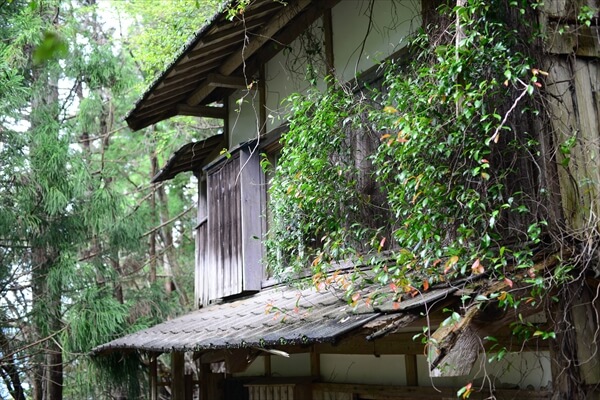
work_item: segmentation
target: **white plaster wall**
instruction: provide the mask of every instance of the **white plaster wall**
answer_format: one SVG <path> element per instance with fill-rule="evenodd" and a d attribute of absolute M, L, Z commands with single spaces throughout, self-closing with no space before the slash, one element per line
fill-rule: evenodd
<path fill-rule="evenodd" d="M 337 78 L 346 81 L 353 79 L 359 71 L 363 71 L 382 61 L 387 57 L 406 45 L 406 37 L 420 26 L 421 20 L 419 16 L 420 10 L 420 1 L 412 0 L 374 0 L 372 24 L 369 31 L 370 0 L 343 0 L 332 9 L 334 62 Z"/>
<path fill-rule="evenodd" d="M 492 384 L 497 388 L 510 388 L 516 385 L 522 388 L 533 388 L 537 390 L 548 386 L 551 382 L 551 364 L 549 351 L 537 352 L 509 353 L 500 361 L 487 362 L 494 354 L 481 355 L 468 376 L 431 378 L 429 377 L 427 361 L 425 356 L 417 356 L 418 381 L 420 386 L 427 386 L 452 387 L 459 388 L 470 382 L 474 382 L 476 386 L 483 384 L 488 385 Z"/>
<path fill-rule="evenodd" d="M 259 95 L 257 90 L 247 91 L 249 90 L 238 90 L 229 97 L 229 111 L 228 115 L 229 137 L 229 148 L 233 148 L 237 145 L 251 139 L 256 138 L 257 134 L 257 129 L 259 118 Z"/>
<path fill-rule="evenodd" d="M 234 377 L 245 377 L 260 376 L 264 376 L 265 372 L 265 367 L 264 369 L 265 361 L 265 356 L 259 356 L 251 363 L 245 371 L 238 373 L 233 374 Z"/>
<path fill-rule="evenodd" d="M 317 81 L 317 88 L 324 89 L 326 85 L 322 80 L 326 73 L 324 54 L 324 38 L 322 24 L 322 19 L 318 19 L 308 30 L 309 32 L 302 35 L 291 43 L 288 47 L 280 52 L 265 65 L 267 120 L 267 131 L 279 126 L 283 121 L 282 117 L 286 115 L 286 106 L 281 102 L 293 93 L 304 93 L 312 85 L 307 79 L 307 66 L 311 64 L 318 76 Z M 321 48 L 320 54 L 308 56 L 304 49 L 308 47 L 312 47 L 309 41 L 316 41 Z"/>
<path fill-rule="evenodd" d="M 325 382 L 341 383 L 345 383 L 393 385 L 406 385 L 406 376 L 404 355 L 382 355 L 378 357 L 371 355 L 348 355 L 322 354 L 320 363 L 321 377 Z"/>
<path fill-rule="evenodd" d="M 310 376 L 310 353 L 302 353 L 300 354 L 290 354 L 290 358 L 275 355 L 271 356 L 271 370 L 272 376 L 277 377 Z"/>
<path fill-rule="evenodd" d="M 420 26 L 420 0 L 374 0 L 373 18 L 370 30 L 368 34 L 370 0 L 342 0 L 332 10 L 333 46 L 336 78 L 345 81 L 355 78 L 357 72 L 363 71 L 382 61 L 387 57 L 407 44 L 405 38 Z M 282 124 L 287 113 L 286 104 L 281 102 L 293 93 L 304 93 L 312 85 L 307 79 L 307 66 L 311 63 L 317 74 L 316 85 L 318 89 L 324 90 L 326 85 L 323 79 L 326 74 L 324 46 L 324 34 L 322 20 L 320 17 L 309 29 L 310 34 L 303 34 L 265 64 L 265 77 L 267 117 L 267 132 Z M 257 132 L 258 110 L 258 92 L 245 90 L 234 93 L 229 100 L 229 115 L 230 147 L 255 137 Z M 309 56 L 305 52 L 306 47 L 316 51 L 320 46 L 321 51 Z M 237 100 L 243 98 L 241 106 Z"/>

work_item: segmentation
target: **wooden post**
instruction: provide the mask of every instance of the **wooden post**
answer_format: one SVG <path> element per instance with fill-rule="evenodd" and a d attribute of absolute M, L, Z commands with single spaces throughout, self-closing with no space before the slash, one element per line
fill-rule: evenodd
<path fill-rule="evenodd" d="M 265 354 L 264 357 L 264 375 L 268 377 L 270 377 L 272 373 L 271 360 L 271 355 L 269 354 Z"/>
<path fill-rule="evenodd" d="M 263 63 L 259 69 L 258 87 L 259 91 L 259 120 L 258 133 L 260 137 L 265 134 L 267 130 L 266 127 L 266 89 L 266 78 L 265 67 Z"/>
<path fill-rule="evenodd" d="M 323 14 L 324 41 L 325 49 L 325 54 L 327 73 L 333 79 L 335 71 L 334 57 L 333 38 L 333 31 L 332 12 L 330 7 Z M 333 80 L 329 80 L 329 84 L 332 84 Z"/>
<path fill-rule="evenodd" d="M 311 377 L 319 379 L 321 374 L 320 367 L 320 353 L 316 352 L 314 348 L 314 346 L 311 350 L 310 355 L 310 361 Z"/>
<path fill-rule="evenodd" d="M 416 355 L 412 354 L 404 354 L 405 361 L 406 379 L 406 386 L 418 386 L 417 360 Z"/>
<path fill-rule="evenodd" d="M 210 368 L 210 364 L 206 363 L 202 363 L 200 366 L 200 400 L 207 400 L 209 391 L 209 382 Z"/>
<path fill-rule="evenodd" d="M 185 354 L 182 352 L 172 352 L 171 355 L 171 400 L 185 400 L 185 384 L 184 380 L 185 358 Z"/>
<path fill-rule="evenodd" d="M 157 363 L 158 353 L 151 353 L 150 356 L 149 391 L 149 400 L 158 400 L 158 372 Z"/>
<path fill-rule="evenodd" d="M 184 377 L 184 392 L 185 400 L 193 400 L 193 391 L 194 387 L 193 376 L 192 374 L 185 374 Z"/>
<path fill-rule="evenodd" d="M 207 199 L 206 176 L 202 173 L 195 173 L 198 180 L 198 202 L 196 236 L 195 240 L 196 244 L 195 249 L 196 262 L 195 263 L 194 308 L 197 309 L 208 304 L 204 304 L 208 299 L 208 283 L 205 275 L 207 259 L 206 255 L 207 247 L 207 236 L 208 232 L 207 227 L 208 212 L 207 203 Z"/>

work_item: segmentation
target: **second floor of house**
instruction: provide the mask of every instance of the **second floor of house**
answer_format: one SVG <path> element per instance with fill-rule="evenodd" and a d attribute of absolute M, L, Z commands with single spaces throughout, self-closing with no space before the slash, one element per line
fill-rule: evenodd
<path fill-rule="evenodd" d="M 246 5 L 243 11 L 232 14 L 230 8 L 217 15 L 213 21 L 178 58 L 161 82 L 147 94 L 128 117 L 129 124 L 136 129 L 172 114 L 218 117 L 223 121 L 222 134 L 188 144 L 177 151 L 153 180 L 157 182 L 169 179 L 181 172 L 192 171 L 198 180 L 198 224 L 196 230 L 196 302 L 198 306 L 260 290 L 273 282 L 273 271 L 266 266 L 264 240 L 269 229 L 268 191 L 271 174 L 276 166 L 281 149 L 279 137 L 288 127 L 289 104 L 286 99 L 295 93 L 305 93 L 309 90 L 326 91 L 327 80 L 348 83 L 355 89 L 381 77 L 383 62 L 402 53 L 409 37 L 421 24 L 420 3 L 409 0 L 334 0 L 320 1 L 297 0 L 284 2 L 257 0 Z M 358 143 L 359 148 L 369 147 L 368 143 Z M 271 170 L 263 168 L 266 163 L 270 164 Z M 167 110 L 170 104 L 176 111 Z"/>

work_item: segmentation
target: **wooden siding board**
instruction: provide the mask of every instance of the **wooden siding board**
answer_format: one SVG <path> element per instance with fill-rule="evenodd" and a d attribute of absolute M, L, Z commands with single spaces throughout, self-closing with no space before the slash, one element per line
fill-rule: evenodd
<path fill-rule="evenodd" d="M 577 106 L 580 128 L 578 141 L 581 145 L 581 152 L 577 153 L 580 158 L 577 162 L 581 167 L 578 183 L 583 202 L 582 206 L 585 211 L 583 224 L 589 223 L 591 214 L 599 215 L 600 209 L 598 205 L 598 186 L 600 182 L 599 148 L 600 144 L 600 128 L 598 122 L 600 115 L 594 101 L 592 89 L 595 81 L 600 78 L 597 68 L 593 68 L 596 64 L 580 59 L 574 59 L 574 91 Z"/>
<path fill-rule="evenodd" d="M 263 172 L 260 167 L 258 159 L 258 155 L 254 148 L 247 148 L 241 152 L 241 158 L 242 166 L 240 174 L 240 178 L 242 182 L 241 193 L 241 210 L 242 230 L 241 234 L 242 246 L 242 261 L 244 265 L 243 274 L 243 288 L 246 290 L 260 290 L 263 274 L 262 261 L 261 222 L 261 190 L 264 190 L 261 184 L 262 180 L 261 176 Z"/>
<path fill-rule="evenodd" d="M 214 287 L 209 290 L 208 301 L 239 294 L 245 291 L 259 291 L 263 275 L 261 259 L 262 253 L 262 243 L 258 239 L 262 234 L 261 193 L 263 180 L 257 152 L 253 154 L 247 147 L 233 153 L 230 159 L 210 166 L 208 173 L 208 200 L 209 204 L 208 229 L 209 242 L 206 250 L 210 260 L 207 268 L 211 270 L 209 277 L 210 285 Z"/>
<path fill-rule="evenodd" d="M 547 90 L 550 95 L 549 102 L 553 135 L 557 147 L 566 142 L 572 134 L 574 126 L 573 118 L 572 114 L 567 110 L 573 110 L 573 103 L 571 95 L 570 82 L 570 69 L 566 60 L 555 58 L 553 63 L 548 68 L 549 75 L 552 79 L 547 86 Z M 561 198 L 565 219 L 569 225 L 575 226 L 575 216 L 578 202 L 569 171 L 562 165 L 565 161 L 565 155 L 557 150 L 556 156 L 559 167 L 558 173 L 560 185 Z"/>
<path fill-rule="evenodd" d="M 196 236 L 195 241 L 196 245 L 195 284 L 194 288 L 195 292 L 194 301 L 194 307 L 196 308 L 207 303 L 203 293 L 206 293 L 206 281 L 207 283 L 206 275 L 207 271 L 206 259 L 207 221 L 207 196 L 206 181 L 199 178 L 198 185 L 198 207 L 197 214 L 198 222 L 205 221 L 200 223 L 196 229 Z"/>

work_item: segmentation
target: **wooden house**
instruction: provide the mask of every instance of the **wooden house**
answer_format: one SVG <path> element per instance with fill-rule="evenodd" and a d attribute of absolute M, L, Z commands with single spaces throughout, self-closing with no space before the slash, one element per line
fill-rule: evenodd
<path fill-rule="evenodd" d="M 428 1 L 394 0 L 251 0 L 239 14 L 224 9 L 193 38 L 175 60 L 150 87 L 126 118 L 130 128 L 137 130 L 177 115 L 217 118 L 223 120 L 223 134 L 190 143 L 175 152 L 153 182 L 167 180 L 182 172 L 192 172 L 198 179 L 198 222 L 196 237 L 195 304 L 199 310 L 95 348 L 95 354 L 136 351 L 148 356 L 150 380 L 149 399 L 157 400 L 160 386 L 168 386 L 173 400 L 210 399 L 454 399 L 458 390 L 470 382 L 474 390 L 470 398 L 529 399 L 553 399 L 552 381 L 556 378 L 548 342 L 513 343 L 508 328 L 492 322 L 496 316 L 476 311 L 456 340 L 465 342 L 450 348 L 445 360 L 447 368 L 429 368 L 426 346 L 417 338 L 425 326 L 441 333 L 444 308 L 458 304 L 461 285 L 438 286 L 400 303 L 356 311 L 334 291 L 292 287 L 276 282 L 264 268 L 262 243 L 267 227 L 267 179 L 260 165 L 261 152 L 275 160 L 280 149 L 278 137 L 286 128 L 282 100 L 292 93 L 307 89 L 307 72 L 322 77 L 331 73 L 344 82 L 373 83 L 380 77 L 380 63 L 390 58 L 400 60 L 405 56 L 406 38 L 423 24 L 423 11 L 431 8 Z M 169 382 L 159 382 L 156 359 L 161 353 L 171 353 L 171 376 Z M 508 350 L 502 361 L 491 364 L 487 361 L 501 348 Z M 556 59 L 574 50 L 557 44 Z M 499 346 L 480 340 L 490 333 L 500 340 Z M 600 383 L 592 377 L 588 384 Z M 537 313 L 530 318 L 545 318 Z"/>

